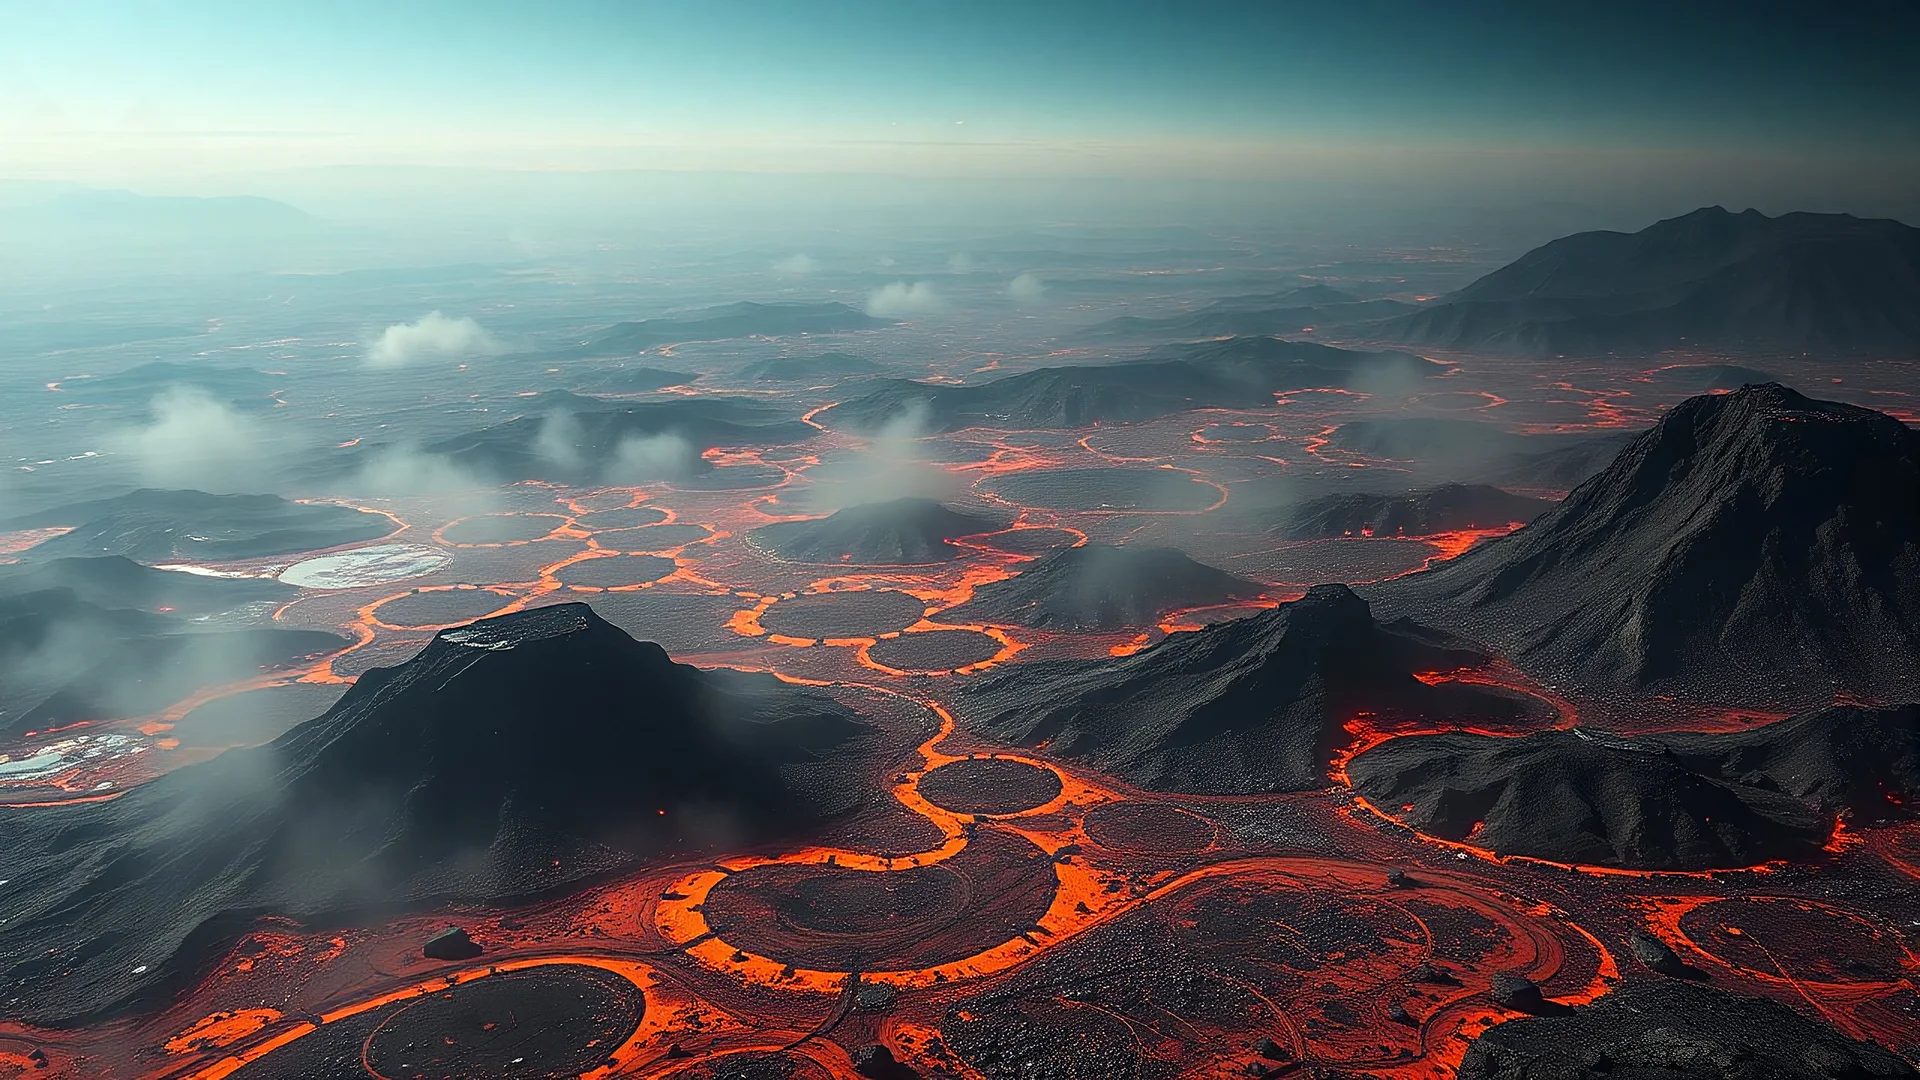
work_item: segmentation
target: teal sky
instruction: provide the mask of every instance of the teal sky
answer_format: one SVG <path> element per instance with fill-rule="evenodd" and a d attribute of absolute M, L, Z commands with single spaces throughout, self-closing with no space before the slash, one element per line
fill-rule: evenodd
<path fill-rule="evenodd" d="M 1236 175 L 1272 156 L 1419 149 L 1600 153 L 1910 156 L 1920 140 L 1920 106 L 1910 84 L 1920 22 L 1915 4 L 1567 4 L 1198 2 L 852 3 L 835 0 L 647 2 L 185 2 L 0 0 L 0 174 L 96 179 L 115 170 L 210 171 L 342 163 L 485 164 L 538 168 L 735 167 L 769 171 L 895 169 Z"/>

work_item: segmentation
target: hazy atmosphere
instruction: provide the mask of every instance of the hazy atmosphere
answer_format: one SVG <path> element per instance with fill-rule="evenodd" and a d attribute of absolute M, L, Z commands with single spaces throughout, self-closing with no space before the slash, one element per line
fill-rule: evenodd
<path fill-rule="evenodd" d="M 1920 10 L 1911 4 L 679 3 L 0 3 L 0 1076 L 97 1080 L 1035 1080 L 1299 1077 L 1315 1080 L 1814 1080 L 1913 1077 L 1920 1053 L 1920 377 Z"/>

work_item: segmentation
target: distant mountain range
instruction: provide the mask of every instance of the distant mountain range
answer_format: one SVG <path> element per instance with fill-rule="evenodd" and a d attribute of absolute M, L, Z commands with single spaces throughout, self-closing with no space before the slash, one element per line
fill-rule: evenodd
<path fill-rule="evenodd" d="M 818 419 L 837 429 L 872 432 L 901 417 L 924 411 L 924 421 L 931 430 L 943 432 L 975 427 L 1018 429 L 1073 428 L 1099 423 L 1136 422 L 1198 408 L 1249 408 L 1271 405 L 1277 392 L 1296 389 L 1346 386 L 1371 380 L 1416 380 L 1446 373 L 1448 366 L 1404 353 L 1354 351 L 1269 337 L 1241 337 L 1225 340 L 1170 346 L 1142 359 L 1107 364 L 1047 367 L 974 385 L 953 386 L 902 380 L 882 380 L 869 392 L 826 410 Z"/>
<path fill-rule="evenodd" d="M 1907 357 L 1920 354 L 1920 230 L 1893 220 L 1855 218 L 1847 214 L 1790 213 L 1773 219 L 1752 209 L 1736 214 L 1715 206 L 1655 224 L 1637 233 L 1587 232 L 1558 239 L 1418 311 L 1376 324 L 1369 337 L 1411 345 L 1530 355 L 1646 354 L 1672 349 L 1706 349 L 1764 354 L 1841 353 Z"/>
<path fill-rule="evenodd" d="M 1826 705 L 1839 693 L 1889 703 L 1920 695 L 1920 434 L 1889 416 L 1857 406 L 1814 400 L 1773 383 L 1688 399 L 1627 445 L 1611 464 L 1525 528 L 1422 573 L 1373 587 L 1388 608 L 1477 636 L 1545 677 L 1572 681 L 1602 692 L 1671 692 L 1701 701 L 1765 708 Z"/>
<path fill-rule="evenodd" d="M 892 325 L 841 303 L 774 303 L 738 302 L 677 316 L 616 324 L 569 351 L 576 356 L 628 356 L 663 345 L 759 336 L 772 337 L 796 334 L 829 334 Z"/>

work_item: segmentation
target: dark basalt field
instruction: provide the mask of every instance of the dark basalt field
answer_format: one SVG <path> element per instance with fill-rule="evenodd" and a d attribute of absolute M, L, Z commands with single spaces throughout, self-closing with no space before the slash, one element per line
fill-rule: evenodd
<path fill-rule="evenodd" d="M 988 481 L 982 488 L 999 498 L 1025 506 L 1078 511 L 1188 513 L 1202 511 L 1220 501 L 1220 490 L 1185 473 L 1175 471 L 1123 468 L 1014 473 Z"/>
<path fill-rule="evenodd" d="M 1920 446 L 1907 367 L 1786 350 L 1630 350 L 1691 319 L 1725 330 L 1720 294 L 1683 275 L 1646 295 L 1615 291 L 1653 241 L 1569 238 L 1471 286 L 1485 250 L 1324 251 L 1274 274 L 1279 249 L 1191 230 L 1086 237 L 1053 225 L 936 253 L 901 230 L 890 261 L 740 253 L 725 273 L 788 300 L 701 309 L 670 245 L 612 301 L 572 290 L 627 247 L 563 265 L 529 240 L 522 267 L 438 270 L 496 281 L 484 354 L 383 367 L 358 393 L 313 373 L 353 337 L 298 303 L 283 376 L 234 366 L 218 328 L 194 331 L 194 359 L 141 370 L 172 344 L 58 361 L 101 378 L 40 387 L 59 425 L 138 413 L 150 388 L 185 378 L 247 417 L 299 416 L 302 442 L 258 496 L 133 488 L 73 447 L 25 455 L 0 494 L 29 500 L 0 527 L 0 1078 L 1042 1080 L 1211 1078 L 1589 1080 L 1910 1076 L 1920 1055 Z M 1817 258 L 1778 250 L 1745 215 L 1707 216 L 1662 241 L 1732 244 L 1680 260 L 1736 284 Z M 1844 306 L 1813 287 L 1767 331 L 1786 342 L 1871 338 L 1901 324 L 1884 297 Z M 899 275 L 941 298 L 913 311 L 855 299 Z M 1633 327 L 1594 324 L 1596 298 L 1527 298 L 1573 276 Z M 1614 350 L 1529 360 L 1575 339 Z"/>
<path fill-rule="evenodd" d="M 584 559 L 561 566 L 555 573 L 555 579 L 567 587 L 582 587 L 600 589 L 616 588 L 654 582 L 670 574 L 677 568 L 674 560 L 666 557 L 642 554 L 636 555 L 616 554 Z"/>
<path fill-rule="evenodd" d="M 906 672 L 948 672 L 993 660 L 1005 648 L 998 639 L 982 632 L 958 629 L 948 630 L 943 629 L 900 634 L 880 639 L 866 649 L 866 656 L 886 667 Z"/>
<path fill-rule="evenodd" d="M 759 616 L 760 625 L 770 632 L 798 638 L 831 638 L 876 637 L 881 634 L 898 632 L 918 623 L 924 616 L 927 603 L 913 596 L 892 589 L 803 595 L 779 600 Z"/>

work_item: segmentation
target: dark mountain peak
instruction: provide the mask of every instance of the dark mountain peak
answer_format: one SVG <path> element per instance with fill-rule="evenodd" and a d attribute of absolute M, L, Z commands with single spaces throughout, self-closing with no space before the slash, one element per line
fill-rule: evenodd
<path fill-rule="evenodd" d="M 934 500 L 920 497 L 904 497 L 882 502 L 845 507 L 824 518 L 774 523 L 752 531 L 752 541 L 782 558 L 804 562 L 879 565 L 910 565 L 947 561 L 961 552 L 950 540 L 1005 528 L 1005 521 L 953 510 Z"/>
<path fill-rule="evenodd" d="M 701 670 L 674 663 L 659 646 L 634 640 L 577 603 L 507 615 L 443 633 L 403 665 L 369 672 L 329 710 L 270 743 L 178 769 L 108 802 L 71 807 L 69 814 L 0 815 L 0 844 L 14 873 L 12 919 L 0 925 L 0 997 L 15 1015 L 72 1019 L 157 989 L 162 976 L 189 970 L 261 915 L 337 920 L 449 901 L 491 903 L 520 899 L 644 862 L 715 849 L 740 850 L 806 833 L 872 796 L 878 764 L 868 758 L 870 727 L 829 695 L 760 674 Z M 128 978 L 150 964 L 154 980 Z"/>
<path fill-rule="evenodd" d="M 1194 560 L 1178 549 L 1140 545 L 1088 544 L 1055 551 L 1020 569 L 1012 578 L 975 587 L 971 600 L 948 611 L 951 619 L 1058 629 L 1109 629 L 1150 625 L 1164 612 L 1257 597 L 1263 587 Z"/>
<path fill-rule="evenodd" d="M 589 605 L 575 602 L 548 606 L 504 615 L 441 631 L 435 637 L 437 641 L 465 648 L 492 650 L 509 649 L 520 645 L 560 638 L 586 639 L 597 636 L 606 638 L 609 631 L 615 634 L 622 633 L 598 616 Z"/>
<path fill-rule="evenodd" d="M 1523 715 L 1528 707 L 1507 695 L 1461 686 L 1428 686 L 1414 674 L 1484 662 L 1485 657 L 1418 626 L 1375 623 L 1367 602 L 1343 585 L 1324 585 L 1267 613 L 1172 636 L 1132 656 L 1091 662 L 1061 661 L 1029 664 L 987 677 L 962 690 L 959 712 L 1000 738 L 1081 760 L 1148 788 L 1221 794 L 1323 787 L 1331 752 L 1349 739 L 1344 723 L 1359 712 L 1498 720 Z"/>
<path fill-rule="evenodd" d="M 1655 353 L 1677 348 L 1775 353 L 1827 352 L 1909 355 L 1920 349 L 1920 231 L 1897 221 L 1836 214 L 1793 213 L 1776 217 L 1711 207 L 1655 223 L 1637 233 L 1587 232 L 1556 239 L 1417 312 L 1379 324 L 1381 335 L 1390 340 L 1472 349 L 1543 354 Z"/>
<path fill-rule="evenodd" d="M 1889 416 L 1855 406 L 1811 399 L 1776 383 L 1689 399 L 1627 445 L 1611 464 L 1526 528 L 1436 568 L 1380 587 L 1377 594 L 1416 616 L 1460 625 L 1538 669 L 1601 689 L 1664 687 L 1731 704 L 1818 705 L 1842 691 L 1881 701 L 1911 699 L 1920 689 L 1912 658 L 1920 642 L 1920 435 Z"/>

